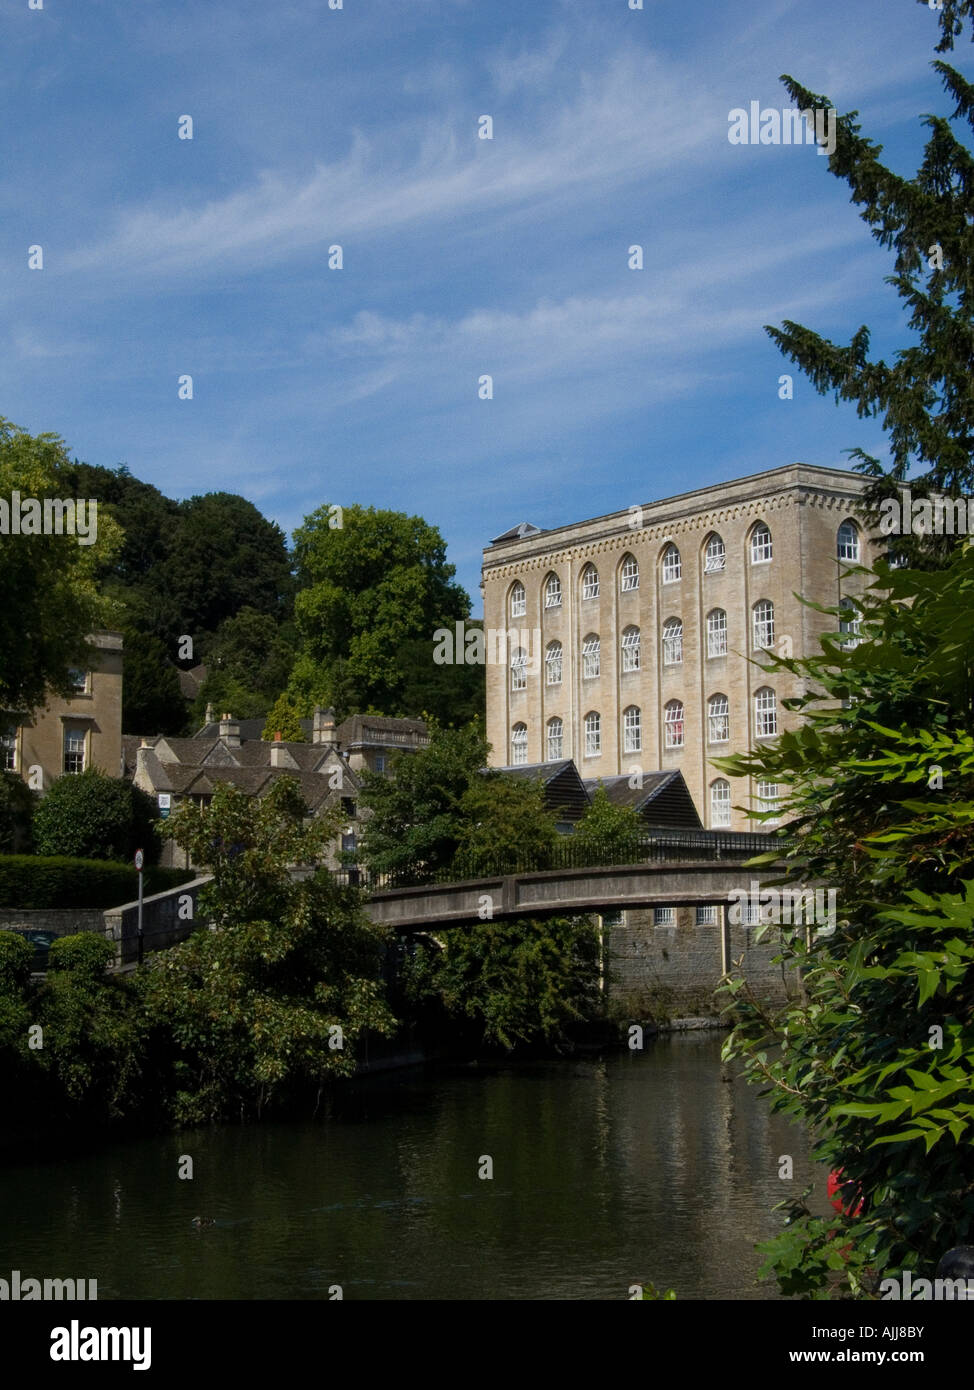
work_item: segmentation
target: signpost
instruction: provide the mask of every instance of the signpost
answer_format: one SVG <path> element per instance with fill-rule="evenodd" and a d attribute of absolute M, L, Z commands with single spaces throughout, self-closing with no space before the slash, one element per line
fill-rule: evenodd
<path fill-rule="evenodd" d="M 143 871 L 144 857 L 143 852 L 140 848 L 135 854 L 135 865 L 138 875 L 138 916 L 137 927 L 138 949 L 138 962 L 140 966 L 143 962 L 144 939 L 143 934 Z"/>

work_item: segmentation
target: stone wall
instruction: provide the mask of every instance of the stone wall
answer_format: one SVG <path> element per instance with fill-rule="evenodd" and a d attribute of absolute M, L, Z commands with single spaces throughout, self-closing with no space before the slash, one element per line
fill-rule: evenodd
<path fill-rule="evenodd" d="M 730 924 L 696 925 L 694 908 L 677 908 L 675 926 L 655 926 L 653 908 L 625 911 L 622 925 L 606 928 L 604 938 L 606 991 L 614 1016 L 630 1015 L 634 1021 L 647 1018 L 660 1020 L 689 1015 L 718 1016 L 721 1006 L 714 993 L 723 975 L 725 957 L 730 965 L 740 960 L 743 975 L 763 1001 L 779 1004 L 799 991 L 794 971 L 786 978 L 781 966 L 771 963 L 779 948 L 779 933 L 772 927 L 758 944 L 754 939 L 756 929 Z"/>
<path fill-rule="evenodd" d="M 38 931 L 50 933 L 58 937 L 85 932 L 105 933 L 104 911 L 97 909 L 1 909 L 0 914 L 0 929 L 24 933 Z"/>
<path fill-rule="evenodd" d="M 210 876 L 201 876 L 166 892 L 143 898 L 143 940 L 145 953 L 166 948 L 186 938 L 198 926 L 197 909 L 199 890 L 210 881 Z M 116 964 L 121 965 L 138 961 L 138 902 L 133 902 L 110 909 L 103 913 L 105 934 L 116 944 Z"/>

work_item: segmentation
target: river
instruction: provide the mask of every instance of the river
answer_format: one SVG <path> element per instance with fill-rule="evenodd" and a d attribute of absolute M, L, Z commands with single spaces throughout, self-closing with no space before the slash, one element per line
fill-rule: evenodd
<path fill-rule="evenodd" d="M 807 1139 L 719 1061 L 722 1035 L 694 1033 L 649 1040 L 644 1052 L 499 1066 L 427 1067 L 372 1077 L 350 1085 L 316 1121 L 216 1127 L 116 1142 L 71 1159 L 51 1155 L 3 1169 L 0 1185 L 0 1278 L 19 1268 L 21 1276 L 98 1279 L 98 1299 L 323 1299 L 338 1285 L 345 1299 L 395 1300 L 626 1299 L 631 1285 L 650 1280 L 681 1298 L 748 1299 L 773 1297 L 773 1286 L 755 1284 L 759 1259 L 752 1246 L 780 1228 L 773 1204 L 803 1189 L 811 1175 Z M 795 1177 L 779 1178 L 779 1159 L 791 1155 Z M 194 1177 L 178 1176 L 189 1157 Z"/>

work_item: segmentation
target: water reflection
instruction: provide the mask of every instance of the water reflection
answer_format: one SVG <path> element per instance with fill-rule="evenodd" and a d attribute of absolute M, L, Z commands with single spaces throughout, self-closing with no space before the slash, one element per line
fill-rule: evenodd
<path fill-rule="evenodd" d="M 223 1127 L 123 1143 L 69 1161 L 50 1158 L 5 1170 L 0 1188 L 0 1273 L 98 1279 L 99 1298 L 326 1298 L 337 1283 L 349 1299 L 623 1299 L 632 1283 L 647 1279 L 686 1298 L 767 1298 L 772 1290 L 754 1284 L 759 1261 L 753 1243 L 772 1235 L 781 1221 L 771 1206 L 806 1186 L 810 1172 L 807 1140 L 720 1063 L 720 1036 L 698 1034 L 655 1040 L 643 1053 L 496 1068 L 471 1067 L 392 1074 L 355 1087 L 334 1101 L 328 1119 L 251 1128 Z M 794 1180 L 779 1180 L 779 1158 L 793 1157 Z M 185 1154 L 193 1157 L 193 1180 L 177 1177 Z M 493 1180 L 477 1178 L 484 1157 L 493 1160 Z"/>

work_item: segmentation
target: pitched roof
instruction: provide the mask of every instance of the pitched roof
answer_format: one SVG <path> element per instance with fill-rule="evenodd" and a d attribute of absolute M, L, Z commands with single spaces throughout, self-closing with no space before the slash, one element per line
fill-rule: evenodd
<path fill-rule="evenodd" d="M 500 768 L 480 769 L 485 774 L 496 772 L 524 779 L 540 780 L 544 788 L 546 809 L 554 812 L 561 820 L 576 821 L 583 815 L 589 803 L 588 793 L 572 759 L 534 764 L 522 764 Z"/>
<path fill-rule="evenodd" d="M 681 771 L 664 771 L 644 772 L 639 780 L 641 785 L 631 786 L 631 777 L 621 775 L 585 780 L 584 785 L 590 798 L 600 785 L 604 788 L 610 802 L 615 805 L 628 805 L 640 813 L 647 825 L 689 828 L 702 828 L 702 823 Z"/>
<path fill-rule="evenodd" d="M 491 543 L 493 545 L 512 540 L 521 539 L 530 536 L 541 534 L 542 529 L 531 523 L 525 521 L 494 538 Z"/>

